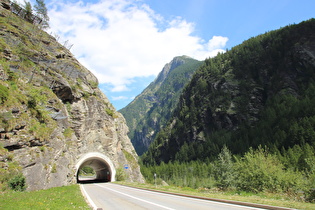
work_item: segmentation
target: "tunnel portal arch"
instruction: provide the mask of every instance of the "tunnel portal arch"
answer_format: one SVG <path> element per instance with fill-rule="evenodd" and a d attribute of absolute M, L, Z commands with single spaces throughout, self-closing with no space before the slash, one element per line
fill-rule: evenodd
<path fill-rule="evenodd" d="M 114 182 L 115 180 L 116 171 L 112 162 L 106 155 L 96 152 L 91 152 L 83 155 L 79 160 L 76 165 L 76 179 L 79 184 L 79 182 L 83 182 L 85 181 L 80 179 L 79 174 L 80 169 L 86 166 L 93 168 L 96 174 L 95 178 L 93 178 L 89 181 L 102 182 L 100 181 Z"/>

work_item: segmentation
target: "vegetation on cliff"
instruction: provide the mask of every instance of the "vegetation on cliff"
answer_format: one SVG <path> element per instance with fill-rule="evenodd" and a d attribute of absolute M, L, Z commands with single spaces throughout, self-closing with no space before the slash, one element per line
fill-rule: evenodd
<path fill-rule="evenodd" d="M 43 145 L 49 138 L 52 132 L 57 125 L 54 119 L 50 116 L 51 112 L 47 111 L 47 107 L 50 105 L 49 101 L 56 100 L 55 108 L 60 108 L 61 104 L 57 102 L 56 97 L 52 90 L 45 86 L 34 85 L 33 81 L 39 84 L 34 75 L 40 71 L 40 68 L 36 66 L 35 57 L 38 49 L 42 45 L 34 43 L 39 40 L 29 34 L 37 31 L 36 26 L 27 23 L 24 28 L 19 28 L 18 23 L 25 24 L 25 22 L 15 15 L 1 8 L 0 27 L 1 34 L 0 45 L 0 103 L 1 107 L 0 116 L 0 133 L 1 145 L 0 160 L 1 190 L 5 190 L 8 186 L 12 189 L 21 190 L 25 189 L 25 179 L 22 174 L 22 169 L 17 162 L 13 161 L 13 154 L 8 152 L 23 146 L 25 144 Z M 8 141 L 14 139 L 18 132 L 21 132 L 17 144 L 5 144 L 4 141 Z M 30 143 L 28 140 L 29 135 L 34 137 Z M 27 39 L 28 34 L 34 39 Z M 45 36 L 44 32 L 40 33 Z M 17 72 L 18 69 L 22 71 Z"/>
<path fill-rule="evenodd" d="M 119 167 L 120 162 L 128 162 L 122 149 L 136 159 L 136 155 L 130 141 L 127 136 L 127 129 L 122 115 L 118 113 L 98 87 L 98 80 L 90 71 L 80 64 L 70 51 L 70 46 L 66 40 L 63 45 L 54 37 L 42 30 L 42 25 L 35 21 L 29 21 L 24 15 L 25 11 L 16 10 L 15 5 L 7 4 L 8 1 L 0 1 L 0 141 L 0 190 L 5 190 L 24 181 L 23 190 L 26 185 L 28 190 L 35 190 L 70 184 L 76 182 L 76 162 L 81 155 L 93 151 L 110 154 L 115 167 Z M 138 164 L 128 171 L 128 180 L 143 180 Z"/>

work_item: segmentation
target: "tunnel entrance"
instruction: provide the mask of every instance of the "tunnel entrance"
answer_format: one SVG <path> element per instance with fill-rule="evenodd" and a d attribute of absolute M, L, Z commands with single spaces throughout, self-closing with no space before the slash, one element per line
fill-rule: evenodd
<path fill-rule="evenodd" d="M 100 153 L 92 152 L 94 153 L 88 153 L 81 157 L 79 161 L 76 166 L 76 177 L 77 183 L 106 182 L 110 182 L 115 181 L 115 176 L 116 172 L 110 159 L 106 156 Z"/>

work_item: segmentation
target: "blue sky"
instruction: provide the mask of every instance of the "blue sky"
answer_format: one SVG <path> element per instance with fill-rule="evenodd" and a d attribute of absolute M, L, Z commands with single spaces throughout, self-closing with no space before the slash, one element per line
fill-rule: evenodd
<path fill-rule="evenodd" d="M 158 74 L 166 63 L 170 62 L 174 56 L 188 55 L 199 60 L 215 56 L 218 52 L 222 52 L 233 47 L 254 36 L 292 24 L 315 17 L 315 0 L 183 0 L 83 0 L 79 1 L 71 0 L 45 0 L 49 11 L 50 27 L 49 32 L 59 37 L 61 43 L 67 40 L 72 46 L 71 51 L 78 60 L 96 75 L 99 81 L 99 86 L 118 111 L 133 100 Z"/>

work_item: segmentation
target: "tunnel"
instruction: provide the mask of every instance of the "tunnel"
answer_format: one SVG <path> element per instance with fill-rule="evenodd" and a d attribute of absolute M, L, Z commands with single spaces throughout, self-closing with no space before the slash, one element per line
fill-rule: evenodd
<path fill-rule="evenodd" d="M 97 152 L 93 152 L 85 154 L 81 157 L 76 165 L 76 179 L 77 183 L 82 183 L 101 182 L 111 182 L 115 181 L 115 176 L 116 172 L 111 160 L 105 155 Z M 80 171 L 83 167 L 87 167 L 86 166 L 93 169 L 94 173 L 94 175 L 90 176 L 82 176 L 82 172 L 80 175 Z"/>

